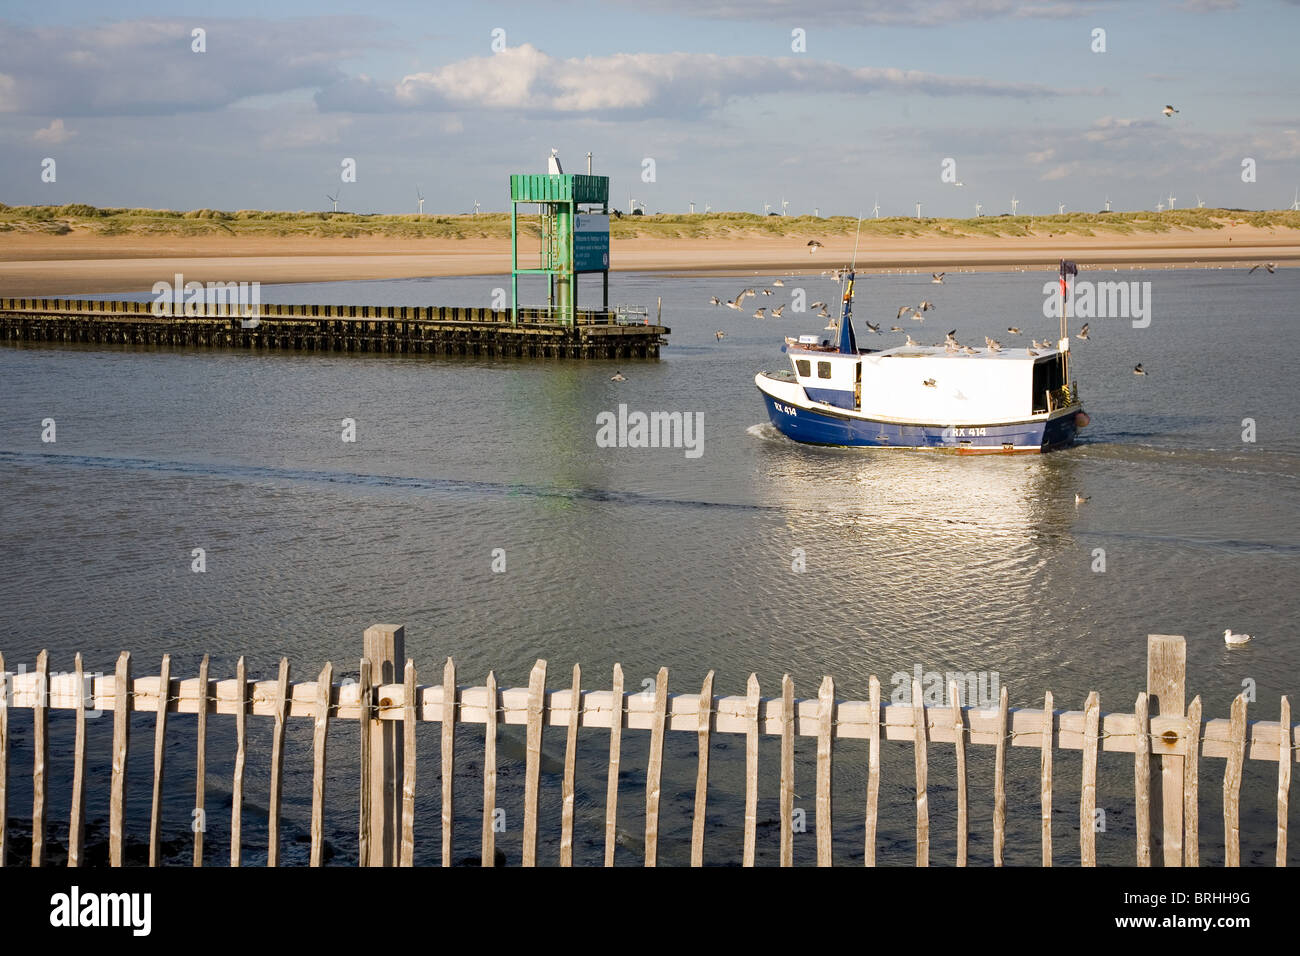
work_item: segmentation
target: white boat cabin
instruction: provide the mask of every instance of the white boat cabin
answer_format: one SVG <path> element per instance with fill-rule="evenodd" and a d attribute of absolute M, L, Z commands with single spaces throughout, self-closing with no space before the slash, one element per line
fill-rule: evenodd
<path fill-rule="evenodd" d="M 811 400 L 885 420 L 959 425 L 1023 421 L 1071 403 L 1064 392 L 1063 355 L 1056 349 L 1039 350 L 1037 356 L 1020 347 L 993 352 L 981 348 L 974 354 L 948 352 L 943 346 L 904 346 L 876 351 L 866 350 L 854 355 L 841 353 L 828 347 L 801 343 L 786 346 L 796 380 Z"/>

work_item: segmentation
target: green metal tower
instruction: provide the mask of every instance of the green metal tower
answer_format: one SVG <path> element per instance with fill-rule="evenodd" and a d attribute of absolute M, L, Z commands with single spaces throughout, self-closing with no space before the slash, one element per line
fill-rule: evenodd
<path fill-rule="evenodd" d="M 544 275 L 548 277 L 548 308 L 550 319 L 571 326 L 575 325 L 578 311 L 577 276 L 584 273 L 603 273 L 602 311 L 608 311 L 609 234 L 608 177 L 577 174 L 511 174 L 512 306 L 512 324 L 517 326 L 519 315 L 518 281 L 520 275 Z M 540 268 L 519 268 L 518 208 L 520 204 L 537 204 L 539 208 L 540 234 Z"/>

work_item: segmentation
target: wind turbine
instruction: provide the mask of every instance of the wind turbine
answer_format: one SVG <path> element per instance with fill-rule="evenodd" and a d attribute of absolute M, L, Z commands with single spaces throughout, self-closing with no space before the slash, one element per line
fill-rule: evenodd
<path fill-rule="evenodd" d="M 763 202 L 763 209 L 764 215 L 768 214 L 772 208 L 772 204 L 767 202 Z"/>
<path fill-rule="evenodd" d="M 1064 215 L 1065 209 L 1065 203 L 1058 203 L 1058 215 Z"/>
<path fill-rule="evenodd" d="M 689 210 L 689 214 L 695 214 L 695 205 L 696 205 L 694 201 L 688 201 Z"/>
<path fill-rule="evenodd" d="M 1157 213 L 1161 213 L 1164 209 L 1164 204 L 1162 200 L 1158 200 L 1156 208 Z"/>
<path fill-rule="evenodd" d="M 874 218 L 880 218 L 880 207 L 877 195 L 873 209 L 873 214 Z"/>
<path fill-rule="evenodd" d="M 1172 193 L 1168 196 L 1169 204 L 1169 208 L 1172 212 L 1175 207 L 1175 203 L 1176 199 Z"/>
<path fill-rule="evenodd" d="M 705 214 L 711 212 L 711 205 L 706 203 L 705 206 L 705 211 L 704 209 Z"/>
<path fill-rule="evenodd" d="M 1295 197 L 1291 206 L 1291 211 L 1300 211 L 1300 189 L 1296 189 Z"/>
<path fill-rule="evenodd" d="M 1199 194 L 1196 194 L 1197 208 L 1204 208 L 1204 202 L 1200 199 Z"/>
<path fill-rule="evenodd" d="M 982 217 L 982 203 L 978 201 L 975 204 L 975 208 L 977 217 Z"/>
<path fill-rule="evenodd" d="M 1105 210 L 1110 213 L 1111 210 L 1111 201 L 1107 194 L 1105 201 Z"/>
<path fill-rule="evenodd" d="M 786 211 L 789 204 L 787 200 L 786 201 L 783 196 L 781 200 L 781 215 L 786 216 Z"/>
<path fill-rule="evenodd" d="M 474 200 L 473 207 L 473 215 L 477 215 L 480 207 L 480 203 L 478 200 Z"/>
<path fill-rule="evenodd" d="M 327 199 L 333 203 L 333 212 L 338 213 L 338 197 L 341 193 L 341 189 L 336 189 L 336 193 L 332 196 L 327 193 Z"/>
<path fill-rule="evenodd" d="M 425 200 L 417 183 L 417 198 L 418 208 L 417 215 L 422 217 L 423 204 Z"/>
<path fill-rule="evenodd" d="M 816 218 L 820 218 L 820 214 L 819 207 L 814 207 L 814 217 Z"/>
<path fill-rule="evenodd" d="M 1014 194 L 1010 201 L 1011 208 L 1011 212 L 1012 216 L 1017 216 L 1018 200 Z"/>
<path fill-rule="evenodd" d="M 629 215 L 634 214 L 637 202 L 633 197 L 629 197 Z"/>
<path fill-rule="evenodd" d="M 916 218 L 921 219 L 922 202 L 919 201 L 915 203 L 916 211 Z"/>

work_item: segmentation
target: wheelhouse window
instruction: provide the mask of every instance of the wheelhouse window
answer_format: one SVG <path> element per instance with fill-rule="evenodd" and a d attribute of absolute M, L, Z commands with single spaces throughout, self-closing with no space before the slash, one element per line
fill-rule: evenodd
<path fill-rule="evenodd" d="M 1062 358 L 1059 354 L 1037 362 L 1033 368 L 1032 391 L 1032 413 L 1040 413 L 1049 411 L 1049 393 L 1059 389 L 1065 384 Z"/>
<path fill-rule="evenodd" d="M 811 374 L 810 360 L 804 359 L 800 359 L 795 362 L 797 373 L 800 377 L 809 377 Z"/>
<path fill-rule="evenodd" d="M 818 370 L 818 377 L 822 379 L 830 379 L 832 376 L 831 367 L 831 363 L 827 361 L 819 361 L 817 366 Z"/>

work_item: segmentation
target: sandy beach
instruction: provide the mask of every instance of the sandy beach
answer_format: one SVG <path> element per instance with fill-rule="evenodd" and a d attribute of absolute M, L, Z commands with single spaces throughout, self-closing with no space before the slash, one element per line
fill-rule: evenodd
<path fill-rule="evenodd" d="M 508 239 L 257 237 L 106 236 L 76 232 L 62 236 L 14 232 L 0 234 L 0 296 L 46 296 L 146 291 L 156 282 L 182 272 L 187 280 L 280 283 L 508 273 L 511 262 Z M 1300 231 L 1240 224 L 1218 229 L 1185 229 L 1161 234 L 1080 236 L 1043 234 L 1007 238 L 929 236 L 912 238 L 864 238 L 857 253 L 861 271 L 931 270 L 936 271 L 1050 268 L 1062 257 L 1074 259 L 1083 267 L 1248 267 L 1263 260 L 1286 265 L 1300 261 Z M 803 238 L 740 235 L 726 238 L 688 239 L 614 239 L 611 250 L 615 270 L 732 274 L 817 272 L 846 264 L 853 255 L 853 236 L 824 239 L 825 246 L 810 254 Z"/>

